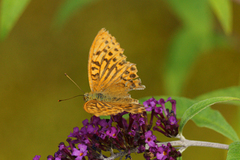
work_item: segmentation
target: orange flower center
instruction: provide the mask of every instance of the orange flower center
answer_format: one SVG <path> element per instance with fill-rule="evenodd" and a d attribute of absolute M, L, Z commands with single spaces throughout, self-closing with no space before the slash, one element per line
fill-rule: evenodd
<path fill-rule="evenodd" d="M 167 155 L 167 151 L 166 153 L 164 150 L 163 155 Z"/>

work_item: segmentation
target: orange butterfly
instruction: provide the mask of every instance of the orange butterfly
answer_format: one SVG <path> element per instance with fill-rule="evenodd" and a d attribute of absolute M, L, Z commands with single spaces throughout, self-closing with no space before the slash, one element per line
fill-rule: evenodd
<path fill-rule="evenodd" d="M 84 99 L 86 102 L 84 105 L 84 109 L 89 113 L 93 114 L 96 116 L 101 116 L 114 115 L 120 113 L 124 111 L 129 112 L 134 114 L 141 113 L 145 111 L 145 107 L 139 103 L 138 99 L 133 99 L 128 92 L 132 90 L 141 90 L 145 89 L 145 86 L 141 84 L 141 81 L 137 74 L 137 69 L 135 64 L 126 61 L 126 57 L 123 53 L 123 50 L 118 42 L 116 42 L 116 39 L 103 28 L 98 33 L 94 40 L 92 45 L 90 49 L 88 65 L 88 75 L 91 92 L 84 94 Z"/>

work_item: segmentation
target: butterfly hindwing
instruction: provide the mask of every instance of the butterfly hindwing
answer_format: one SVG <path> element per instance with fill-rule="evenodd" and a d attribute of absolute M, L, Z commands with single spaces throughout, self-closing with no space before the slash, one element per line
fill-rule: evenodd
<path fill-rule="evenodd" d="M 124 111 L 124 109 L 119 106 L 117 106 L 111 103 L 105 102 L 95 100 L 91 100 L 89 101 L 84 104 L 84 108 L 87 112 L 95 115 L 96 116 L 101 116 L 114 115 L 118 113 L 120 113 Z"/>
<path fill-rule="evenodd" d="M 110 102 L 105 102 L 94 100 L 90 100 L 84 104 L 84 108 L 87 112 L 95 115 L 96 116 L 103 116 L 114 115 L 120 113 L 124 111 L 134 114 L 139 113 L 143 113 L 141 112 L 145 111 L 145 107 L 143 105 L 139 104 L 128 104 L 124 103 Z"/>

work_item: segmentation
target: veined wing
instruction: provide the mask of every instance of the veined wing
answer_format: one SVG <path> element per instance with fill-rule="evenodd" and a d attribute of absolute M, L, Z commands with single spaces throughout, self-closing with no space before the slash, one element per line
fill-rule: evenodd
<path fill-rule="evenodd" d="M 127 92 L 133 90 L 141 90 L 145 88 L 145 86 L 141 85 L 141 81 L 137 74 L 137 69 L 135 64 L 126 61 L 126 57 L 123 53 L 123 49 L 119 47 L 121 46 L 117 43 L 115 38 L 108 33 L 105 29 L 101 29 L 98 34 L 95 38 L 91 47 L 89 55 L 88 70 L 89 81 L 90 87 L 92 92 L 105 92 L 105 94 L 112 94 L 121 96 L 128 97 Z"/>
<path fill-rule="evenodd" d="M 143 105 L 139 104 L 128 104 L 124 103 L 110 102 L 106 102 L 94 100 L 90 100 L 84 104 L 84 108 L 87 112 L 95 115 L 96 116 L 103 116 L 114 115 L 120 113 L 124 111 L 134 114 L 141 113 L 145 111 L 145 107 Z"/>

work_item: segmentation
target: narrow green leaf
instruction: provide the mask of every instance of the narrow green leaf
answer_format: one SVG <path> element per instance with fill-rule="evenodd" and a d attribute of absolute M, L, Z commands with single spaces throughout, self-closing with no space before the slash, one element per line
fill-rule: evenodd
<path fill-rule="evenodd" d="M 166 64 L 165 81 L 165 85 L 167 94 L 172 95 L 180 95 L 182 88 L 184 85 L 186 77 L 189 71 L 190 66 L 192 65 L 200 53 L 205 50 L 215 45 L 212 43 L 213 37 L 213 17 L 210 9 L 208 0 L 192 1 L 194 0 L 181 0 L 183 1 L 175 0 L 170 0 L 166 2 L 168 2 L 173 9 L 173 10 L 182 22 L 183 26 L 182 30 L 179 30 L 177 34 L 173 38 L 172 44 L 168 53 L 168 60 Z"/>
<path fill-rule="evenodd" d="M 240 158 L 240 141 L 236 141 L 238 142 L 233 142 L 233 143 L 229 145 L 229 150 L 227 156 L 227 160 L 239 160 Z"/>
<path fill-rule="evenodd" d="M 232 87 L 226 88 L 221 89 L 206 93 L 195 98 L 195 100 L 201 100 L 214 97 L 226 96 L 235 97 L 240 97 L 240 86 L 236 86 Z M 238 101 L 228 101 L 227 103 L 233 104 L 240 105 L 240 102 Z"/>
<path fill-rule="evenodd" d="M 213 17 L 210 10 L 208 0 L 180 0 L 182 1 L 176 0 L 169 0 L 165 2 L 168 2 L 173 9 L 173 10 L 182 22 L 184 27 L 185 27 L 192 30 L 193 32 L 197 32 L 201 34 L 204 34 L 209 31 L 212 30 L 213 24 Z"/>
<path fill-rule="evenodd" d="M 165 69 L 166 68 L 164 81 L 167 94 L 172 95 L 180 95 L 182 88 L 183 85 L 188 72 L 190 71 L 189 69 L 199 54 L 200 52 L 200 40 L 193 33 L 183 29 L 184 30 L 179 30 L 179 32 L 174 36 L 170 49 L 168 53 L 168 58 Z"/>
<path fill-rule="evenodd" d="M 209 0 L 212 7 L 223 28 L 224 32 L 228 35 L 231 33 L 232 27 L 232 10 L 231 1 L 227 0 Z"/>
<path fill-rule="evenodd" d="M 72 15 L 83 7 L 90 3 L 94 2 L 95 1 L 97 0 L 67 0 L 63 3 L 62 3 L 58 10 L 54 20 L 53 25 L 54 27 L 58 27 L 61 28 Z"/>
<path fill-rule="evenodd" d="M 19 17 L 20 17 L 24 10 L 27 6 L 29 4 L 30 0 L 2 0 L 1 11 L 1 22 L 0 35 L 0 39 L 3 40 L 9 33 L 13 27 L 16 23 Z"/>
<path fill-rule="evenodd" d="M 188 121 L 191 119 L 197 114 L 211 105 L 215 104 L 216 103 L 230 101 L 237 100 L 239 101 L 240 99 L 239 98 L 229 97 L 215 97 L 213 98 L 207 99 L 196 103 L 191 106 L 191 107 L 187 109 L 182 117 L 179 128 L 179 132 L 182 133 L 183 129 L 183 128 L 187 122 Z"/>

